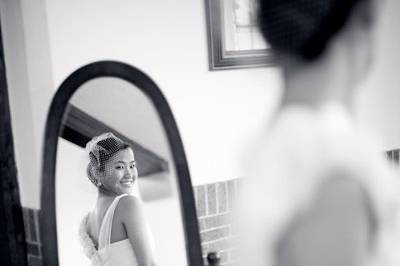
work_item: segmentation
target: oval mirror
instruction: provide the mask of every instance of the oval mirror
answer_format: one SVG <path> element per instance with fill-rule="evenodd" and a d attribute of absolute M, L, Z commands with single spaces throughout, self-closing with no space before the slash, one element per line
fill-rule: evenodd
<path fill-rule="evenodd" d="M 87 265 L 101 261 L 107 265 L 169 265 L 173 266 L 202 265 L 202 260 L 193 193 L 189 173 L 181 140 L 169 106 L 154 82 L 142 72 L 130 66 L 116 62 L 98 62 L 84 67 L 73 73 L 61 86 L 54 99 L 48 116 L 44 151 L 41 211 L 41 232 L 44 265 Z"/>

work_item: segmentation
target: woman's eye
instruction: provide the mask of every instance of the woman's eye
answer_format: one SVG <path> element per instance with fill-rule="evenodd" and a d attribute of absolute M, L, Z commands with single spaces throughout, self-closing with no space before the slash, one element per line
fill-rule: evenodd
<path fill-rule="evenodd" d="M 119 169 L 123 169 L 123 166 L 117 166 L 116 169 L 121 170 Z"/>
<path fill-rule="evenodd" d="M 131 165 L 130 167 L 131 169 L 135 168 L 135 165 Z"/>

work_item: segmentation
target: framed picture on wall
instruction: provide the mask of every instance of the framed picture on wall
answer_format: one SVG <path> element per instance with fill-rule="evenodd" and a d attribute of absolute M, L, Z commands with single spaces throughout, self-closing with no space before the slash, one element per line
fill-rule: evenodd
<path fill-rule="evenodd" d="M 261 67 L 275 64 L 274 56 L 269 46 L 264 40 L 257 26 L 257 11 L 257 0 L 206 0 L 206 15 L 208 32 L 209 54 L 209 66 L 210 70 L 232 69 L 238 68 Z"/>

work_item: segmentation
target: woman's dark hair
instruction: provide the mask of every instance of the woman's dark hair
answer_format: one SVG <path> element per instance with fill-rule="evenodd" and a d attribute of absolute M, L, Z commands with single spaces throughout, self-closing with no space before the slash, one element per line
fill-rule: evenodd
<path fill-rule="evenodd" d="M 371 0 L 259 0 L 259 24 L 263 35 L 272 48 L 278 51 L 297 56 L 308 61 L 315 59 L 323 52 L 331 38 L 342 28 L 348 19 L 354 8 L 359 2 Z"/>
<path fill-rule="evenodd" d="M 114 155 L 118 152 L 127 148 L 131 148 L 131 146 L 117 137 L 111 133 L 106 133 L 94 138 L 90 141 L 88 145 L 90 162 L 88 164 L 87 169 L 87 173 L 88 177 L 93 184 L 98 185 L 98 181 L 95 175 L 95 171 L 100 172 L 104 172 L 105 168 L 105 163 Z M 102 139 L 97 141 L 98 138 Z"/>

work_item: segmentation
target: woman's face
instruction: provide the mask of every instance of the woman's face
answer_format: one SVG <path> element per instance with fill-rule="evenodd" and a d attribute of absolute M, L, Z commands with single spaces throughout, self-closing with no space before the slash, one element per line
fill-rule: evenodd
<path fill-rule="evenodd" d="M 136 164 L 133 152 L 131 148 L 127 148 L 118 152 L 105 162 L 105 168 L 104 173 L 101 178 L 101 182 L 106 189 L 119 195 L 126 193 L 130 194 L 132 192 L 133 186 L 137 179 L 138 175 Z"/>

